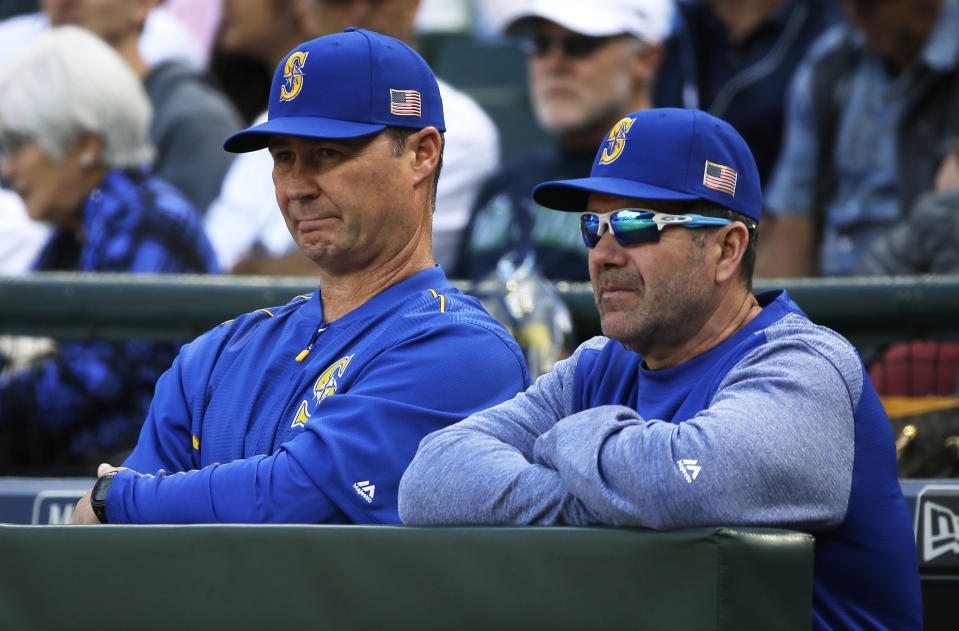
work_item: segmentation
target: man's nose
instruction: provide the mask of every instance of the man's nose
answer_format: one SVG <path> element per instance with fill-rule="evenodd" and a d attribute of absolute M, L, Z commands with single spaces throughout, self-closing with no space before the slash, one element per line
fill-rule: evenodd
<path fill-rule="evenodd" d="M 590 250 L 589 257 L 591 262 L 604 266 L 619 266 L 624 265 L 627 257 L 625 248 L 618 243 L 610 230 L 607 229 L 602 235 L 594 247 Z"/>
<path fill-rule="evenodd" d="M 290 171 L 286 177 L 285 187 L 287 196 L 291 199 L 300 199 L 314 197 L 319 194 L 319 187 L 315 172 L 309 168 L 305 168 L 301 163 L 297 163 Z"/>

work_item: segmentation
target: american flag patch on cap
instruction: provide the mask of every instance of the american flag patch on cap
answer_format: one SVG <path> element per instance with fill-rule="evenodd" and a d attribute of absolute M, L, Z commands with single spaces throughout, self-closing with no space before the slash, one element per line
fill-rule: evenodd
<path fill-rule="evenodd" d="M 736 189 L 738 175 L 736 171 L 729 167 L 706 161 L 703 179 L 703 185 L 711 189 L 726 193 L 734 197 Z"/>
<path fill-rule="evenodd" d="M 402 90 L 390 89 L 390 113 L 394 115 L 409 116 L 422 116 L 420 92 L 414 90 Z"/>

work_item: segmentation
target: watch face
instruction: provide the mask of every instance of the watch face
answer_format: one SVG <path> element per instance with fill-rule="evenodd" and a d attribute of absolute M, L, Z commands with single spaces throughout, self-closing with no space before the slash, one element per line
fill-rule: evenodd
<path fill-rule="evenodd" d="M 98 479 L 92 491 L 91 500 L 94 501 L 104 502 L 110 486 L 115 475 L 115 471 L 111 473 L 107 474 Z"/>

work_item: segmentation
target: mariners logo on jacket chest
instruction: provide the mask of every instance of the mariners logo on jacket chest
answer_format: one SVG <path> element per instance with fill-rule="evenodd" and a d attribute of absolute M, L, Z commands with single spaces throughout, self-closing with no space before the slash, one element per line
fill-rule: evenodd
<path fill-rule="evenodd" d="M 354 354 L 351 354 L 337 361 L 324 370 L 314 383 L 312 389 L 312 400 L 302 400 L 290 428 L 303 427 L 322 401 L 336 392 L 338 385 L 338 381 L 343 375 Z"/>

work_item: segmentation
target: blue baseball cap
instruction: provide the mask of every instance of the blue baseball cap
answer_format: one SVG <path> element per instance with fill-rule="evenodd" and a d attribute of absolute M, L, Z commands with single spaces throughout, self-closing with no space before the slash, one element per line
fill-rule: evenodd
<path fill-rule="evenodd" d="M 435 77 L 424 59 L 406 44 L 394 38 L 371 31 L 349 27 L 344 32 L 329 35 L 305 42 L 289 53 L 276 69 L 271 85 L 267 121 L 230 136 L 223 145 L 228 152 L 241 153 L 265 148 L 271 136 L 276 134 L 317 138 L 352 138 L 374 134 L 389 126 L 409 127 L 418 129 L 431 126 L 445 132 L 442 102 Z"/>
<path fill-rule="evenodd" d="M 693 109 L 662 108 L 632 112 L 614 125 L 597 152 L 589 177 L 541 183 L 533 189 L 533 199 L 541 205 L 555 210 L 585 212 L 589 194 L 594 193 L 653 200 L 679 201 L 708 200 L 759 221 L 762 203 L 761 187 L 755 160 L 746 142 L 730 124 L 703 111 Z"/>

